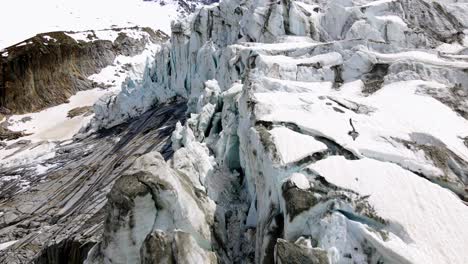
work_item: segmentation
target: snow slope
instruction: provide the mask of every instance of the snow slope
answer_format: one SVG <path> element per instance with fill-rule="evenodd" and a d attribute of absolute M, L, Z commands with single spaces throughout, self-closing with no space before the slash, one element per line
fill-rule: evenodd
<path fill-rule="evenodd" d="M 468 234 L 468 229 L 464 227 L 468 221 L 468 211 L 465 205 L 452 193 L 434 184 L 428 184 L 427 181 L 395 165 L 368 159 L 353 161 L 346 160 L 342 157 L 332 157 L 310 166 L 334 184 L 347 188 L 366 195 L 370 195 L 369 200 L 374 206 L 379 215 L 386 219 L 391 223 L 401 223 L 402 230 L 408 231 L 407 237 L 397 233 L 400 237 L 391 233 L 390 237 L 387 241 L 383 241 L 370 231 L 363 231 L 372 243 L 380 244 L 375 247 L 387 247 L 404 257 L 412 263 L 463 263 L 467 260 L 466 255 L 460 254 L 466 247 L 466 238 Z M 435 230 L 445 230 L 439 234 L 443 236 L 435 238 Z M 404 241 L 408 236 L 413 241 Z M 450 228 L 445 227 L 447 223 L 452 224 Z M 378 177 L 375 172 L 379 172 Z"/>
<path fill-rule="evenodd" d="M 98 0 L 100 1 L 88 0 L 73 1 L 65 0 L 43 0 L 39 1 L 27 0 L 16 0 L 12 1 L 1 1 L 0 8 L 2 11 L 0 18 L 0 50 L 4 48 L 18 43 L 39 33 L 54 31 L 72 31 L 95 30 L 106 29 L 114 27 L 130 27 L 134 26 L 149 27 L 169 33 L 171 20 L 176 19 L 178 15 L 177 8 L 178 8 L 177 1 L 164 1 L 167 3 L 163 7 L 157 2 L 149 2 L 141 0 Z"/>

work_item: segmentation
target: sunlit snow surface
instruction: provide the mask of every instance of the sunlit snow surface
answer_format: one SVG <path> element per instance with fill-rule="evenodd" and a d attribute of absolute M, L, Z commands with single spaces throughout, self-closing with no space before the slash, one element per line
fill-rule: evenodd
<path fill-rule="evenodd" d="M 39 33 L 54 31 L 79 31 L 92 29 L 94 30 L 105 29 L 113 27 L 129 27 L 134 26 L 149 27 L 162 30 L 169 34 L 170 30 L 170 22 L 177 17 L 177 6 L 176 1 L 164 1 L 167 3 L 163 7 L 157 2 L 148 2 L 141 0 L 82 0 L 78 1 L 60 0 L 43 0 L 39 1 L 29 0 L 16 0 L 14 1 L 2 1 L 0 4 L 0 9 L 2 13 L 0 17 L 0 49 L 16 44 Z"/>
<path fill-rule="evenodd" d="M 465 227 L 468 222 L 468 214 L 465 205 L 451 192 L 427 181 L 396 165 L 365 158 L 357 161 L 346 160 L 342 157 L 330 157 L 311 166 L 333 184 L 353 190 L 366 195 L 370 195 L 370 201 L 380 215 L 390 222 L 390 227 L 396 223 L 402 224 L 402 230 L 406 230 L 407 234 L 398 234 L 400 238 L 391 233 L 389 241 L 382 241 L 373 233 L 369 231 L 362 225 L 358 224 L 365 237 L 391 259 L 398 263 L 404 263 L 402 256 L 412 263 L 463 263 L 464 255 L 458 253 L 466 251 L 466 239 L 468 231 Z M 437 230 L 445 230 L 435 234 Z M 446 227 L 447 223 L 450 223 L 450 227 Z"/>
<path fill-rule="evenodd" d="M 352 85 L 359 85 L 360 82 L 347 84 L 351 91 L 343 88 L 338 92 L 326 87 L 311 89 L 305 93 L 259 93 L 254 96 L 263 106 L 267 115 L 259 116 L 263 120 L 282 122 L 292 122 L 316 135 L 325 135 L 358 153 L 378 159 L 392 161 L 415 170 L 421 170 L 431 174 L 438 174 L 438 170 L 428 164 L 423 155 L 419 156 L 412 152 L 384 138 L 397 138 L 408 139 L 410 133 L 427 133 L 443 140 L 450 149 L 462 157 L 468 160 L 468 151 L 460 138 L 468 136 L 468 122 L 440 102 L 428 96 L 415 94 L 419 87 L 426 85 L 444 90 L 444 86 L 437 83 L 419 81 L 397 82 L 387 86 L 372 96 L 366 97 L 359 94 L 353 95 L 349 94 L 353 89 Z M 331 104 L 325 97 L 337 100 L 350 100 L 366 106 L 375 111 L 369 115 L 355 113 L 343 108 L 342 113 L 335 110 L 338 105 Z M 351 128 L 349 124 L 349 117 L 353 119 L 360 136 L 355 142 L 347 133 Z M 300 82 L 282 81 L 289 84 L 293 83 L 300 87 Z M 305 89 L 309 86 L 302 82 Z M 439 124 L 433 124 L 435 119 Z M 342 92 L 348 95 L 343 97 Z"/>
<path fill-rule="evenodd" d="M 11 241 L 3 243 L 0 244 L 0 251 L 6 249 L 17 242 L 17 240 L 13 240 L 15 241 Z"/>

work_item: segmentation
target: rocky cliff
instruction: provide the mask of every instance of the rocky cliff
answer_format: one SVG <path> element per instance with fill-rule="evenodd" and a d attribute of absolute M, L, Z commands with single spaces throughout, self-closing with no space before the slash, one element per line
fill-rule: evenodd
<path fill-rule="evenodd" d="M 40 34 L 3 50 L 0 55 L 0 107 L 4 114 L 22 114 L 40 110 L 66 102 L 69 97 L 80 91 L 95 88 L 98 84 L 91 81 L 87 77 L 98 72 L 105 67 L 113 63 L 118 55 L 130 56 L 141 53 L 148 43 L 160 43 L 166 40 L 165 34 L 160 31 L 156 32 L 149 28 L 131 28 L 127 29 L 114 29 L 101 31 L 77 32 L 53 32 Z M 116 36 L 109 38 L 99 39 L 101 35 Z M 75 39 L 79 35 L 83 35 L 83 39 Z"/>

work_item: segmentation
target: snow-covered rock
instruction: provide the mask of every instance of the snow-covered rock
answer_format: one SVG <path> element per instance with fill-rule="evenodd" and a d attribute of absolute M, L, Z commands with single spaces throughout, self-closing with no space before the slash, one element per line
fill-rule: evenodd
<path fill-rule="evenodd" d="M 203 193 L 194 188 L 184 173 L 171 169 L 158 152 L 151 152 L 136 160 L 133 166 L 114 185 L 110 193 L 104 235 L 103 241 L 95 247 L 96 254 L 91 253 L 86 263 L 141 263 L 142 258 L 151 258 L 151 256 L 140 256 L 140 249 L 144 243 L 148 247 L 156 237 L 167 236 L 172 237 L 173 242 L 167 241 L 171 250 L 176 251 L 177 261 L 216 263 L 216 256 L 211 251 L 211 239 L 210 224 L 213 220 L 215 204 L 210 200 L 205 198 Z M 146 254 L 162 254 L 156 251 Z"/>

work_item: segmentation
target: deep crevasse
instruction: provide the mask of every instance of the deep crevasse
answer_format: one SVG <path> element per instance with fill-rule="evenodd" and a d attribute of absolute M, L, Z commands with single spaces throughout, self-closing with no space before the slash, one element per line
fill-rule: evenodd
<path fill-rule="evenodd" d="M 187 21 L 173 23 L 171 39 L 146 70 L 144 80 L 140 83 L 128 80 L 121 94 L 95 105 L 94 129 L 111 127 L 146 111 L 156 104 L 169 102 L 178 96 L 188 100 L 188 122 L 178 126 L 172 137 L 175 155 L 167 164 L 154 152 L 141 157 L 115 185 L 110 198 L 111 208 L 103 241 L 88 256 L 88 263 L 149 263 L 153 261 L 191 263 L 305 263 L 467 263 L 468 256 L 464 250 L 468 244 L 468 218 L 466 185 L 468 181 L 468 114 L 467 3 L 458 1 L 337 1 L 225 1 L 202 9 Z"/>

